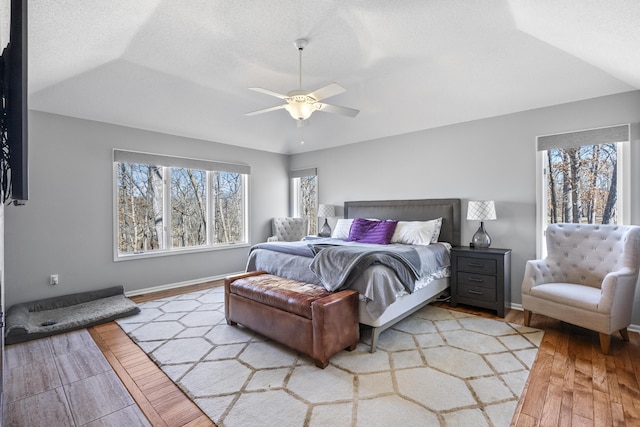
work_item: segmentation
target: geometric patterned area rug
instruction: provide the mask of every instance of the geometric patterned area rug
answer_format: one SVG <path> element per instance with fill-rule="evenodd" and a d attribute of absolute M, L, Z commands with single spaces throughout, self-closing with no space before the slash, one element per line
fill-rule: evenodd
<path fill-rule="evenodd" d="M 308 357 L 239 326 L 227 326 L 224 316 L 224 287 L 216 288 L 140 303 L 141 313 L 116 321 L 122 328 L 181 389 L 219 426 L 400 426 L 411 425 L 434 426 L 509 426 L 543 336 L 540 330 L 431 306 L 427 306 L 381 334 L 376 352 L 369 353 L 369 331 L 364 329 L 356 350 L 336 354 L 325 369 L 318 369 Z"/>

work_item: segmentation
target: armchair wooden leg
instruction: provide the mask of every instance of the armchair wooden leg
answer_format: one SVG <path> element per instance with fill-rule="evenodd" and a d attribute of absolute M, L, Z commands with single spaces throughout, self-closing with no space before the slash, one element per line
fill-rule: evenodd
<path fill-rule="evenodd" d="M 524 312 L 524 326 L 530 326 L 530 324 L 532 313 L 531 311 L 525 309 Z"/>
<path fill-rule="evenodd" d="M 599 333 L 600 342 L 602 354 L 606 355 L 609 353 L 610 345 L 610 340 L 611 336 L 603 333 Z"/>
<path fill-rule="evenodd" d="M 623 340 L 628 342 L 629 340 L 629 336 L 627 328 L 624 328 L 619 331 L 621 336 Z"/>

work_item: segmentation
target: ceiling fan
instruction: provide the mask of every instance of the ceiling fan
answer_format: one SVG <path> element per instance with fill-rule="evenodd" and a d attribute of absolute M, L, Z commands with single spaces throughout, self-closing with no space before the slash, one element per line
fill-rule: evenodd
<path fill-rule="evenodd" d="M 294 44 L 299 52 L 299 83 L 300 89 L 290 91 L 285 95 L 267 89 L 256 87 L 249 88 L 249 89 L 279 98 L 285 100 L 285 104 L 267 108 L 251 112 L 245 114 L 250 116 L 277 110 L 284 109 L 301 125 L 303 121 L 309 118 L 314 111 L 320 111 L 354 117 L 359 113 L 359 110 L 320 102 L 325 99 L 347 91 L 344 88 L 335 82 L 314 91 L 309 91 L 302 89 L 302 51 L 308 44 L 307 39 L 297 39 Z"/>

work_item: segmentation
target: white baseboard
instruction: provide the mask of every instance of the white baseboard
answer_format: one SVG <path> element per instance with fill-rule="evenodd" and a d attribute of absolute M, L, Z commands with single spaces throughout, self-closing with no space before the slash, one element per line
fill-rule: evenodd
<path fill-rule="evenodd" d="M 510 309 L 514 309 L 519 311 L 523 311 L 522 305 L 520 304 L 512 303 L 510 307 L 512 308 Z"/>
<path fill-rule="evenodd" d="M 628 331 L 633 332 L 640 333 L 640 325 L 631 324 L 627 329 Z M 522 305 L 520 304 L 512 303 L 511 306 L 512 309 L 516 310 L 523 311 Z"/>
<path fill-rule="evenodd" d="M 222 275 L 217 276 L 213 276 L 191 280 L 182 282 L 166 284 L 152 287 L 129 291 L 125 291 L 125 297 L 135 296 L 150 293 L 179 288 L 192 285 L 199 284 L 212 281 L 216 281 L 221 280 L 228 276 L 235 274 L 242 273 L 241 271 L 236 273 L 230 273 Z"/>

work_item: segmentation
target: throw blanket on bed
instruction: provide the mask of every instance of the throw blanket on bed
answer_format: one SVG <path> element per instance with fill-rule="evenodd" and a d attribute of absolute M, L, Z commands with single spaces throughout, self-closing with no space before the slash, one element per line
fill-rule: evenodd
<path fill-rule="evenodd" d="M 268 242 L 255 244 L 250 249 L 249 253 L 256 249 L 263 249 L 295 255 L 305 256 L 311 258 L 315 256 L 315 253 L 308 241 L 294 241 L 292 242 Z M 324 240 L 331 240 L 329 239 L 321 239 Z"/>
<path fill-rule="evenodd" d="M 381 249 L 373 249 L 363 246 L 337 246 L 318 244 L 310 245 L 316 254 L 310 266 L 311 270 L 316 274 L 325 288 L 330 291 L 335 291 L 350 287 L 352 280 L 373 264 L 382 264 L 387 266 L 395 272 L 410 294 L 414 289 L 414 283 L 421 275 L 421 260 L 416 250 L 411 247 L 400 247 L 394 246 L 393 250 Z"/>
<path fill-rule="evenodd" d="M 249 250 L 262 249 L 310 258 L 310 268 L 321 284 L 330 291 L 334 291 L 349 288 L 353 281 L 365 270 L 369 267 L 376 264 L 384 265 L 392 269 L 403 284 L 407 292 L 411 293 L 414 289 L 415 281 L 429 276 L 448 264 L 448 252 L 444 250 L 435 250 L 431 246 L 422 246 L 395 244 L 387 245 L 364 244 L 355 242 L 347 242 L 330 238 L 310 241 L 292 242 L 272 242 L 256 244 Z"/>

